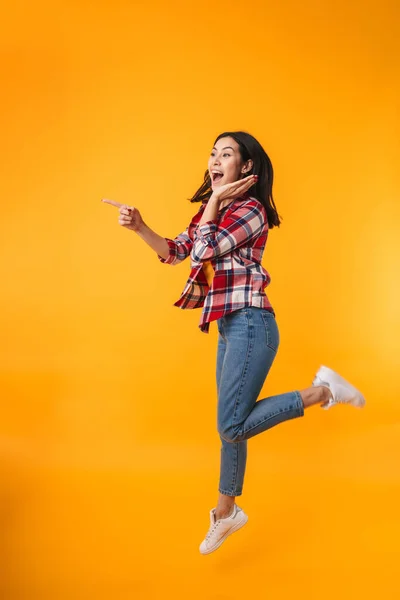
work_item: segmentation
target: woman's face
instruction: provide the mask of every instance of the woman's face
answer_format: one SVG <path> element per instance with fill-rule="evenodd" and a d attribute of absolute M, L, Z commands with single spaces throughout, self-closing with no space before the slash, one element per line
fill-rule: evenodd
<path fill-rule="evenodd" d="M 218 140 L 215 146 L 212 150 L 208 163 L 208 169 L 211 180 L 211 185 L 213 190 L 222 185 L 236 181 L 247 176 L 247 171 L 251 171 L 252 161 L 250 160 L 247 165 L 243 164 L 239 150 L 239 146 L 233 138 L 229 137 L 223 137 Z M 214 172 L 222 173 L 222 177 Z"/>

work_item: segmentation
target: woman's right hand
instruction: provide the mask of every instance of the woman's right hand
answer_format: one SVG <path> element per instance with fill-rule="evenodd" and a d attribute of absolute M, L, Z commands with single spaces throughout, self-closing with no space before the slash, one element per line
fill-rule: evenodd
<path fill-rule="evenodd" d="M 138 231 L 144 226 L 144 222 L 138 209 L 133 207 L 110 200 L 106 199 L 102 199 L 102 203 L 103 202 L 110 204 L 120 209 L 119 224 L 133 231 Z"/>

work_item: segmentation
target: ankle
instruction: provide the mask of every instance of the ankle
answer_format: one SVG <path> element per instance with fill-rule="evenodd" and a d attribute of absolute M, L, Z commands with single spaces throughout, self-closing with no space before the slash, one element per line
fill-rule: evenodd
<path fill-rule="evenodd" d="M 233 506 L 229 508 L 219 509 L 217 507 L 215 514 L 216 520 L 223 519 L 228 517 L 232 515 L 234 510 L 234 505 L 231 505 Z"/>
<path fill-rule="evenodd" d="M 331 399 L 333 399 L 333 395 L 329 388 L 325 386 L 319 386 L 321 396 L 321 400 L 319 400 L 323 403 L 327 402 Z"/>
<path fill-rule="evenodd" d="M 304 390 L 300 391 L 300 393 L 303 403 L 304 408 L 307 408 L 317 404 L 323 404 L 328 402 L 331 396 L 329 388 L 319 385 L 317 386 L 312 386 Z"/>

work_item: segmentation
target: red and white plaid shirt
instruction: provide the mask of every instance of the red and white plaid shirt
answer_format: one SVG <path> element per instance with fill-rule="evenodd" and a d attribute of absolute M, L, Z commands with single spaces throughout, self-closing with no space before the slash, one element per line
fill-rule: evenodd
<path fill-rule="evenodd" d="M 254 197 L 245 194 L 234 200 L 219 212 L 217 218 L 198 225 L 207 202 L 203 203 L 185 230 L 173 239 L 165 238 L 169 247 L 169 255 L 167 259 L 157 255 L 161 262 L 175 266 L 190 255 L 191 269 L 189 277 L 180 297 L 173 305 L 184 309 L 203 308 L 199 325 L 201 331 L 208 334 L 210 322 L 220 318 L 240 308 L 251 306 L 267 309 L 275 313 L 264 291 L 271 281 L 269 273 L 260 265 L 268 235 L 268 225 L 265 207 Z M 202 263 L 209 259 L 214 270 L 212 282 L 209 287 Z"/>

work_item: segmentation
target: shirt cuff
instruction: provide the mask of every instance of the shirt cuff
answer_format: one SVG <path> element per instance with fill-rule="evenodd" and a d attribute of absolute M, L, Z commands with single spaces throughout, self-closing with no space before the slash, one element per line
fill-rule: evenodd
<path fill-rule="evenodd" d="M 167 264 L 171 264 L 174 260 L 176 256 L 176 247 L 174 241 L 168 238 L 165 238 L 168 244 L 169 248 L 169 256 L 165 259 L 157 253 L 157 257 L 159 258 L 160 262 Z"/>
<path fill-rule="evenodd" d="M 205 237 L 216 232 L 218 228 L 218 221 L 216 220 L 209 220 L 200 225 L 196 228 L 195 233 L 198 237 Z"/>

